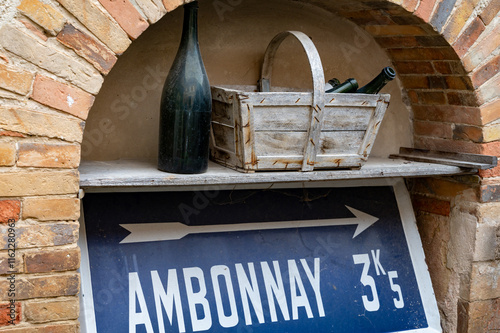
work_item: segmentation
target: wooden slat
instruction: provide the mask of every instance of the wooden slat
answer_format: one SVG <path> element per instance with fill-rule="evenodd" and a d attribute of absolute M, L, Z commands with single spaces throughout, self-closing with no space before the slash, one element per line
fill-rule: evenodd
<path fill-rule="evenodd" d="M 448 152 L 411 148 L 401 147 L 399 154 L 390 155 L 391 158 L 400 158 L 412 161 L 434 163 L 461 167 L 475 169 L 489 169 L 497 166 L 497 157 L 487 155 L 460 153 Z"/>
<path fill-rule="evenodd" d="M 225 124 L 234 127 L 234 119 L 233 104 L 231 104 L 219 101 L 213 100 L 212 103 L 212 121 L 219 123 Z"/>
<path fill-rule="evenodd" d="M 378 101 L 375 110 L 371 119 L 367 127 L 365 136 L 358 152 L 361 156 L 368 157 L 370 153 L 377 134 L 380 128 L 381 123 L 385 114 L 389 101 L 390 95 L 382 95 Z"/>
<path fill-rule="evenodd" d="M 235 134 L 234 127 L 232 127 L 222 124 L 216 122 L 212 122 L 212 136 L 214 141 L 214 145 L 216 148 L 220 148 L 230 152 L 235 153 L 236 150 L 235 145 Z"/>
<path fill-rule="evenodd" d="M 255 151 L 258 158 L 262 156 L 277 156 L 281 155 L 285 158 L 290 155 L 301 156 L 307 137 L 307 132 L 264 132 L 260 131 L 255 133 Z M 327 155 L 332 154 L 356 154 L 363 139 L 364 131 L 329 131 L 327 132 L 322 132 L 319 141 L 317 149 L 318 155 L 323 154 Z"/>
<path fill-rule="evenodd" d="M 306 131 L 309 125 L 307 120 L 310 119 L 311 108 L 307 106 L 297 107 L 292 108 L 284 106 L 269 106 L 263 107 L 259 105 L 254 105 L 254 122 L 256 131 Z M 325 107 L 323 121 L 322 131 L 348 131 L 352 130 L 357 131 L 366 129 L 372 116 L 373 112 L 373 108 L 355 107 Z"/>

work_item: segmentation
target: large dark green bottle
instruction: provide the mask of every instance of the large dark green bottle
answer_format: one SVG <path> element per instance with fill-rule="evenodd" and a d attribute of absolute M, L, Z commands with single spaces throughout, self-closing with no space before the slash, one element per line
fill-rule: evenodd
<path fill-rule="evenodd" d="M 387 83 L 395 78 L 396 74 L 395 70 L 390 67 L 384 67 L 380 74 L 375 77 L 374 79 L 364 86 L 358 89 L 355 93 L 377 94 Z"/>
<path fill-rule="evenodd" d="M 164 85 L 161 100 L 158 163 L 158 169 L 166 172 L 187 174 L 202 173 L 206 171 L 208 166 L 210 125 L 211 117 L 211 99 L 210 86 L 199 48 L 198 39 L 197 23 L 198 1 L 184 5 L 184 18 L 182 36 L 178 51 Z"/>
<path fill-rule="evenodd" d="M 349 78 L 344 82 L 336 86 L 332 89 L 326 92 L 331 93 L 353 93 L 358 89 L 358 85 L 357 81 L 353 78 Z"/>

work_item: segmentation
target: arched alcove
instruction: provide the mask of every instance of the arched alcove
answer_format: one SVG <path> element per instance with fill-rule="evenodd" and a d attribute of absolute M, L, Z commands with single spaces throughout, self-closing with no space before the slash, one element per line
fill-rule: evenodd
<path fill-rule="evenodd" d="M 393 66 L 387 54 L 367 32 L 351 22 L 321 8 L 298 2 L 253 0 L 241 2 L 234 6 L 222 5 L 217 2 L 201 2 L 199 13 L 199 37 L 202 54 L 211 85 L 256 85 L 264 53 L 268 43 L 277 33 L 287 30 L 302 31 L 312 38 L 321 56 L 326 79 L 335 77 L 344 80 L 353 76 L 362 85 L 367 83 L 386 66 Z M 106 79 L 88 118 L 82 148 L 82 158 L 92 160 L 141 159 L 155 160 L 157 151 L 159 104 L 162 86 L 178 47 L 182 23 L 182 9 L 167 14 L 139 37 L 120 58 Z M 396 79 L 387 85 L 383 92 L 391 94 L 391 102 L 372 152 L 374 156 L 387 156 L 391 153 L 397 153 L 400 146 L 410 146 L 412 142 L 412 132 L 410 102 L 402 88 L 400 80 Z M 312 87 L 309 65 L 301 46 L 293 40 L 287 40 L 278 53 L 275 66 L 273 84 L 298 90 L 305 90 Z"/>

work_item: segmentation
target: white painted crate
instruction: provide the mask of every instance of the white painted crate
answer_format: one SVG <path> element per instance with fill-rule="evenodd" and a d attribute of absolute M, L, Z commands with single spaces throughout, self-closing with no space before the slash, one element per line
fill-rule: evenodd
<path fill-rule="evenodd" d="M 390 95 L 346 94 L 325 93 L 323 69 L 316 49 L 310 39 L 301 32 L 287 31 L 276 36 L 266 51 L 260 83 L 260 92 L 256 92 L 256 87 L 212 87 L 212 102 L 211 159 L 225 166 L 244 172 L 271 170 L 292 170 L 311 171 L 316 169 L 359 168 L 366 162 L 390 99 Z M 269 92 L 272 63 L 277 48 L 286 37 L 290 35 L 296 37 L 303 45 L 309 60 L 313 77 L 313 92 Z"/>

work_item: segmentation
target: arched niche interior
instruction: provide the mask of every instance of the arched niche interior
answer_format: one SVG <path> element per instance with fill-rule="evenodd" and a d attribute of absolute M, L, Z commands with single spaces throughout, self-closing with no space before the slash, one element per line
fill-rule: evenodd
<path fill-rule="evenodd" d="M 299 30 L 310 36 L 319 52 L 327 79 L 335 77 L 341 80 L 353 77 L 362 85 L 378 74 L 383 67 L 392 65 L 389 56 L 365 30 L 352 22 L 318 6 L 293 1 L 277 0 L 246 0 L 230 4 L 219 1 L 201 1 L 199 12 L 199 38 L 202 55 L 211 85 L 255 85 L 258 79 L 263 55 L 269 42 L 277 33 L 287 30 Z M 157 151 L 159 107 L 162 85 L 177 51 L 182 28 L 183 10 L 179 7 L 148 28 L 123 54 L 106 78 L 91 110 L 86 124 L 82 149 L 82 159 L 96 161 L 120 160 L 155 160 Z M 398 77 L 381 91 L 391 95 L 391 101 L 370 156 L 384 157 L 397 152 L 400 146 L 412 146 L 411 108 L 400 81 Z M 307 59 L 299 43 L 290 38 L 279 48 L 273 73 L 273 85 L 303 90 L 311 87 L 311 76 Z"/>

